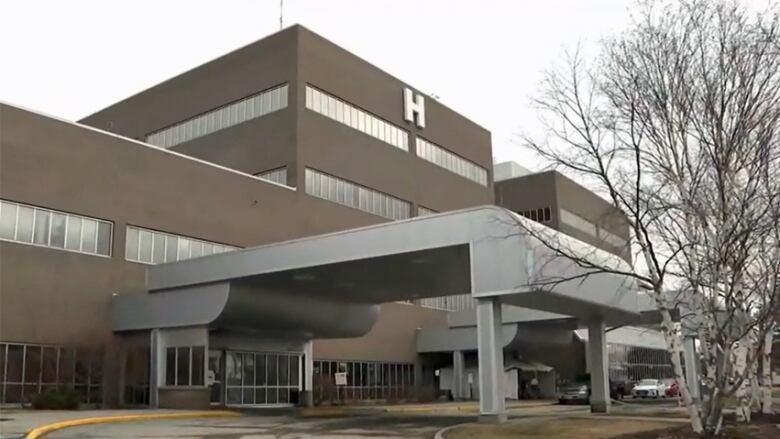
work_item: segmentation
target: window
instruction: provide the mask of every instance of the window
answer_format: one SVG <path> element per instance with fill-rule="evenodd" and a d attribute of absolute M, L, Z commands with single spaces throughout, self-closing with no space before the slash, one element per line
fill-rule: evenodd
<path fill-rule="evenodd" d="M 238 247 L 184 237 L 132 226 L 127 226 L 126 233 L 126 249 L 125 258 L 130 261 L 151 264 L 156 264 L 179 261 L 193 258 L 237 250 Z"/>
<path fill-rule="evenodd" d="M 417 299 L 410 302 L 412 303 L 424 307 L 432 308 L 456 312 L 461 311 L 475 309 L 476 301 L 470 294 L 463 294 L 461 295 L 455 295 L 429 298 Z"/>
<path fill-rule="evenodd" d="M 420 137 L 416 137 L 416 152 L 417 156 L 436 165 L 482 185 L 487 187 L 487 172 L 484 168 L 453 153 Z"/>
<path fill-rule="evenodd" d="M 83 349 L 76 350 L 58 346 L 31 344 L 7 343 L 0 342 L 0 404 L 14 404 L 30 400 L 33 395 L 55 388 L 65 386 L 73 388 L 79 395 L 81 403 L 100 403 L 102 399 L 102 352 Z"/>
<path fill-rule="evenodd" d="M 536 209 L 520 211 L 517 213 L 525 217 L 541 223 L 551 222 L 551 211 L 550 207 L 545 207 Z"/>
<path fill-rule="evenodd" d="M 180 346 L 166 348 L 165 383 L 168 386 L 200 386 L 204 385 L 205 346 Z"/>
<path fill-rule="evenodd" d="M 254 175 L 260 178 L 269 181 L 284 185 L 287 185 L 287 167 L 281 167 L 258 173 Z"/>
<path fill-rule="evenodd" d="M 342 401 L 402 399 L 410 397 L 414 389 L 414 365 L 404 363 L 390 363 L 363 361 L 314 360 L 314 397 L 316 403 Z M 336 372 L 347 372 L 347 385 L 335 387 L 335 376 Z"/>
<path fill-rule="evenodd" d="M 611 245 L 615 247 L 623 247 L 627 245 L 627 240 L 619 236 L 608 231 L 601 227 L 598 227 L 598 235 L 600 239 Z"/>
<path fill-rule="evenodd" d="M 111 222 L 78 215 L 64 213 L 42 208 L 25 205 L 18 203 L 2 200 L 0 204 L 0 239 L 42 246 L 59 248 L 77 252 L 103 256 L 110 256 L 112 226 Z"/>
<path fill-rule="evenodd" d="M 281 404 L 285 405 L 295 401 L 297 393 L 301 391 L 299 375 L 301 355 L 297 353 L 269 353 L 226 351 L 226 366 L 227 386 L 226 392 L 228 405 L 270 405 Z"/>
<path fill-rule="evenodd" d="M 560 209 L 559 214 L 561 223 L 587 234 L 597 238 L 597 233 L 595 224 L 565 209 Z"/>
<path fill-rule="evenodd" d="M 306 167 L 305 174 L 305 182 L 306 192 L 310 195 L 387 218 L 395 220 L 406 219 L 410 217 L 411 203 L 381 192 L 361 186 L 356 184 Z"/>
<path fill-rule="evenodd" d="M 284 84 L 264 91 L 168 127 L 150 134 L 146 137 L 146 141 L 151 144 L 166 148 L 200 137 L 285 108 L 288 104 L 288 85 Z"/>
<path fill-rule="evenodd" d="M 306 107 L 311 110 L 364 133 L 397 148 L 408 151 L 408 133 L 402 129 L 382 119 L 307 84 L 306 91 Z"/>
<path fill-rule="evenodd" d="M 418 205 L 417 209 L 418 215 L 419 216 L 425 216 L 434 214 L 438 213 L 438 211 L 424 207 L 425 206 Z"/>

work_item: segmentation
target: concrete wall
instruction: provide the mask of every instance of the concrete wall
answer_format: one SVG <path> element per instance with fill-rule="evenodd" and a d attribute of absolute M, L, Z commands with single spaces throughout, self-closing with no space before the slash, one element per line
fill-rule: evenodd
<path fill-rule="evenodd" d="M 417 357 L 416 338 L 416 329 L 422 327 L 446 327 L 446 312 L 438 310 L 400 303 L 386 303 L 381 306 L 379 316 L 376 323 L 369 333 L 360 338 L 318 340 L 314 340 L 314 359 L 358 360 L 398 362 L 414 363 Z"/>
<path fill-rule="evenodd" d="M 421 136 L 487 169 L 489 176 L 492 172 L 491 139 L 488 131 L 449 109 L 433 98 L 426 97 L 426 128 L 420 129 L 403 119 L 403 89 L 408 85 L 352 54 L 304 28 L 299 28 L 300 65 L 298 72 L 298 159 L 297 170 L 299 187 L 303 185 L 302 175 L 304 166 L 310 166 L 438 211 L 493 203 L 492 187 L 485 187 L 419 158 L 415 154 L 415 136 Z M 399 149 L 305 108 L 305 87 L 307 83 L 372 113 L 409 132 L 409 152 Z"/>
<path fill-rule="evenodd" d="M 629 224 L 624 214 L 604 199 L 570 179 L 555 171 L 546 171 L 495 182 L 495 198 L 496 204 L 516 212 L 547 207 L 551 207 L 551 221 L 544 224 L 594 246 L 630 260 L 632 255 L 627 247 L 617 247 L 603 240 L 561 222 L 560 217 L 560 209 L 564 209 L 585 219 L 626 240 L 629 236 Z"/>

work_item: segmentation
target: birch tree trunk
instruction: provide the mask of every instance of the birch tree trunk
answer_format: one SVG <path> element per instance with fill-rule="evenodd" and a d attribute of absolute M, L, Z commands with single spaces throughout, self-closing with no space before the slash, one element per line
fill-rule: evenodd
<path fill-rule="evenodd" d="M 767 332 L 764 338 L 763 348 L 762 369 L 762 395 L 763 393 L 762 410 L 763 414 L 773 414 L 772 401 L 772 377 L 771 358 L 774 329 L 774 324 Z"/>

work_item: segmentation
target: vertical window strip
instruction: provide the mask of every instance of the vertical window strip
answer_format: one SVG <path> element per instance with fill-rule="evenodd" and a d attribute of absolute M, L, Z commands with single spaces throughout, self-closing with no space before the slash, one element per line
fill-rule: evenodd
<path fill-rule="evenodd" d="M 113 223 L 105 220 L 47 209 L 4 200 L 0 200 L 0 240 L 5 240 L 32 245 L 55 248 L 98 256 L 110 256 Z"/>
<path fill-rule="evenodd" d="M 476 164 L 459 156 L 440 146 L 428 141 L 420 137 L 416 137 L 416 152 L 417 156 L 449 171 L 473 181 L 483 186 L 487 186 L 487 170 Z"/>
<path fill-rule="evenodd" d="M 306 108 L 355 129 L 395 147 L 405 151 L 409 151 L 408 133 L 399 127 L 338 98 L 326 93 L 307 84 L 306 89 Z"/>
<path fill-rule="evenodd" d="M 202 114 L 147 135 L 145 142 L 165 148 L 169 148 L 178 144 L 183 143 L 270 113 L 286 108 L 288 104 L 288 84 L 283 84 Z"/>
<path fill-rule="evenodd" d="M 525 217 L 541 223 L 546 223 L 551 221 L 551 207 L 543 207 L 545 208 L 532 209 L 528 210 L 518 211 L 517 213 Z"/>
<path fill-rule="evenodd" d="M 165 263 L 180 261 L 198 257 L 238 250 L 238 247 L 207 241 L 131 226 L 126 227 L 126 249 L 125 258 L 129 261 L 155 265 Z"/>
<path fill-rule="evenodd" d="M 287 185 L 287 167 L 281 167 L 277 168 L 255 174 L 258 178 L 280 184 Z"/>
<path fill-rule="evenodd" d="M 411 203 L 384 193 L 358 185 L 353 183 L 306 167 L 305 171 L 306 193 L 310 195 L 390 219 L 396 220 L 407 219 L 411 214 Z"/>

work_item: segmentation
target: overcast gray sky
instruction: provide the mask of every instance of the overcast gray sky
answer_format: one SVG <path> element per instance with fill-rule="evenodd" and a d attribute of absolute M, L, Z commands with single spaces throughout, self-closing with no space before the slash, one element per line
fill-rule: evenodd
<path fill-rule="evenodd" d="M 495 158 L 500 161 L 512 159 L 536 169 L 537 162 L 511 140 L 512 134 L 539 126 L 528 101 L 536 89 L 544 69 L 579 41 L 594 42 L 605 34 L 621 29 L 628 21 L 631 0 L 552 0 L 530 1 L 486 0 L 284 0 L 284 26 L 298 22 L 421 90 L 436 95 L 445 104 L 492 131 Z M 279 0 L 230 0 L 214 1 L 182 0 L 86 1 L 7 0 L 0 2 L 0 100 L 72 120 L 77 119 L 182 72 L 279 30 Z"/>

